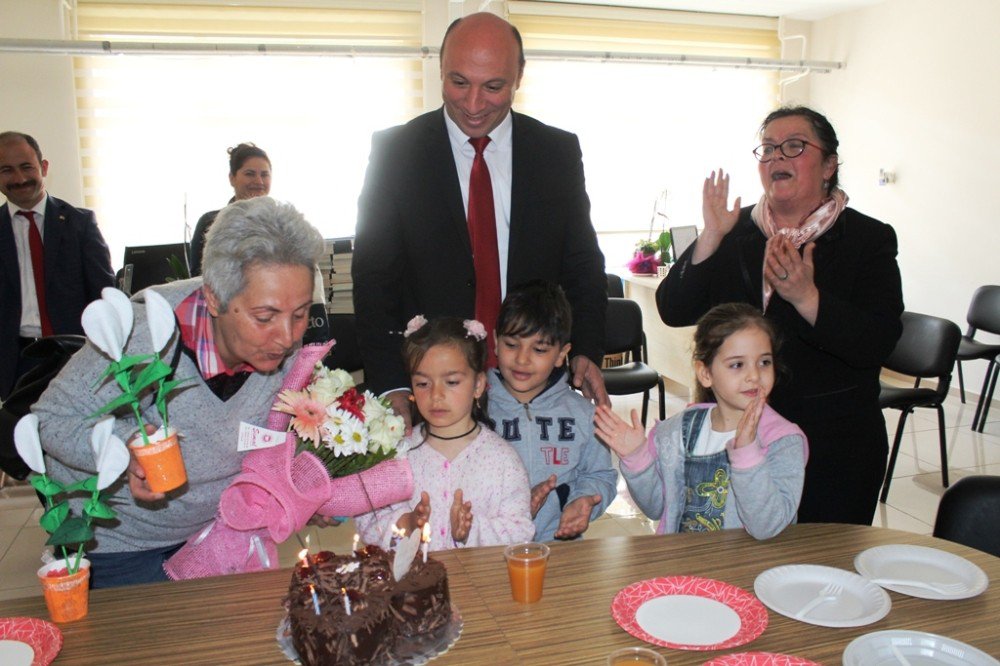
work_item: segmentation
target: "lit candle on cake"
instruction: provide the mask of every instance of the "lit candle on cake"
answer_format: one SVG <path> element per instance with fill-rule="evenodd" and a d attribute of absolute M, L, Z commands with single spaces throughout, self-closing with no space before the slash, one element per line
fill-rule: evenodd
<path fill-rule="evenodd" d="M 308 550 L 304 548 L 298 554 L 299 559 L 301 560 L 303 565 L 304 571 L 308 573 L 311 568 L 308 558 Z"/>
<path fill-rule="evenodd" d="M 359 536 L 356 532 L 353 538 L 352 552 L 355 553 L 359 550 L 358 549 L 360 538 Z"/>
<path fill-rule="evenodd" d="M 341 588 L 342 593 L 345 611 L 348 616 L 352 615 L 351 614 L 351 606 L 349 597 L 345 588 Z"/>
<path fill-rule="evenodd" d="M 309 584 L 313 605 L 315 614 L 320 616 L 320 607 L 318 598 L 314 584 Z"/>
<path fill-rule="evenodd" d="M 430 539 L 430 527 L 429 523 L 425 523 L 422 530 L 421 540 L 422 542 L 422 554 L 423 562 L 426 563 L 428 555 Z"/>

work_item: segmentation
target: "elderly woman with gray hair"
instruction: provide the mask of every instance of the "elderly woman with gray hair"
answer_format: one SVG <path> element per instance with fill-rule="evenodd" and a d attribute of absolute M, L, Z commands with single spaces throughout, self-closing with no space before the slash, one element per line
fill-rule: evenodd
<path fill-rule="evenodd" d="M 110 527 L 95 526 L 96 543 L 88 548 L 93 588 L 167 580 L 162 565 L 189 537 L 213 520 L 221 493 L 239 472 L 244 454 L 236 448 L 241 423 L 263 425 L 306 329 L 313 292 L 314 268 L 322 249 L 322 236 L 293 206 L 264 197 L 235 202 L 221 211 L 207 237 L 204 259 L 204 277 L 152 287 L 173 306 L 180 331 L 161 353 L 175 367 L 175 377 L 188 379 L 170 398 L 171 425 L 184 435 L 181 444 L 189 483 L 167 495 L 151 492 L 140 467 L 133 461 L 125 477 L 110 487 L 120 523 Z M 50 474 L 60 482 L 72 482 L 94 473 L 94 461 L 86 443 L 93 421 L 89 416 L 119 394 L 114 382 L 98 382 L 108 361 L 90 344 L 72 358 L 33 408 L 40 420 L 40 432 Z M 143 293 L 132 298 L 136 322 L 124 353 L 143 353 L 151 347 Z M 123 441 L 135 437 L 136 420 L 122 413 L 115 427 Z M 149 406 L 144 417 L 157 424 L 156 410 Z"/>

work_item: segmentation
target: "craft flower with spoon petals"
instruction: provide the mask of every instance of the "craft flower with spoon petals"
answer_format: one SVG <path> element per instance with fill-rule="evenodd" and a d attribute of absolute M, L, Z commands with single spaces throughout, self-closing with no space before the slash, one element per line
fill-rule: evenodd
<path fill-rule="evenodd" d="M 116 289 L 108 287 L 102 290 L 101 298 L 90 303 L 84 311 L 81 321 L 86 337 L 112 361 L 97 382 L 111 376 L 122 390 L 122 395 L 111 401 L 91 416 L 99 416 L 124 406 L 128 406 L 136 418 L 144 445 L 150 443 L 140 408 L 140 398 L 143 391 L 155 386 L 155 406 L 161 418 L 163 433 L 169 433 L 169 421 L 166 400 L 167 394 L 185 380 L 168 379 L 173 370 L 158 355 L 169 342 L 175 331 L 175 316 L 169 304 L 160 294 L 151 289 L 144 290 L 147 321 L 153 348 L 151 354 L 122 355 L 133 327 L 133 309 L 128 296 Z"/>
<path fill-rule="evenodd" d="M 14 429 L 15 446 L 18 453 L 35 473 L 31 479 L 31 485 L 44 497 L 46 510 L 39 520 L 40 525 L 51 535 L 45 544 L 59 548 L 69 574 L 78 572 L 84 553 L 85 544 L 93 539 L 92 519 L 110 520 L 116 517 L 115 511 L 106 502 L 102 492 L 120 478 L 129 464 L 130 456 L 123 442 L 113 433 L 115 418 L 110 416 L 104 417 L 95 424 L 91 434 L 91 446 L 95 456 L 97 474 L 65 486 L 47 475 L 38 430 L 38 417 L 32 413 L 20 418 Z M 72 516 L 67 497 L 75 493 L 87 493 L 91 494 L 84 504 L 82 516 Z M 76 555 L 71 557 L 66 546 L 77 544 Z"/>

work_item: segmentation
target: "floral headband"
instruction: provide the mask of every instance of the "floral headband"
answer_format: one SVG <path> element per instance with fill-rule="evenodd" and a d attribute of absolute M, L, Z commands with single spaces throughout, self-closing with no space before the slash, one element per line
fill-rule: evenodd
<path fill-rule="evenodd" d="M 466 331 L 466 337 L 470 337 L 478 341 L 482 341 L 486 339 L 487 333 L 484 325 L 479 321 L 472 319 L 467 319 L 463 321 L 463 325 Z M 427 319 L 422 315 L 418 314 L 409 321 L 403 334 L 404 338 L 407 338 L 427 324 Z"/>

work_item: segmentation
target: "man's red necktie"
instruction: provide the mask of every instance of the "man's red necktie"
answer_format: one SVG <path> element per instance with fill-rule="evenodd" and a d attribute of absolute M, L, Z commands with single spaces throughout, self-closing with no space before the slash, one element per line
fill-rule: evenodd
<path fill-rule="evenodd" d="M 500 272 L 493 190 L 488 167 L 482 153 L 491 139 L 487 136 L 469 140 L 476 152 L 471 171 L 467 220 L 474 262 L 476 285 L 475 318 L 483 324 L 488 332 L 487 345 L 489 357 L 487 366 L 495 368 L 496 362 L 494 336 L 501 300 Z"/>
<path fill-rule="evenodd" d="M 44 251 L 42 239 L 34 218 L 34 212 L 21 210 L 17 212 L 29 221 L 29 243 L 35 289 L 42 331 L 42 335 L 47 337 L 53 335 L 53 330 L 49 318 L 46 304 L 44 272 Z"/>

